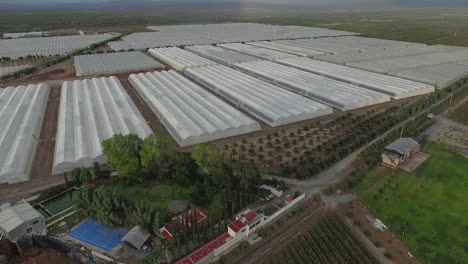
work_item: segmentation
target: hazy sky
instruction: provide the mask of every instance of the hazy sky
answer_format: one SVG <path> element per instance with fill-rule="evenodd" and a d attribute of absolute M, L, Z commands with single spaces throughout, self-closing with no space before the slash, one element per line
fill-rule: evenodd
<path fill-rule="evenodd" d="M 247 3 L 259 3 L 282 4 L 317 4 L 324 5 L 331 4 L 335 5 L 340 3 L 348 5 L 356 3 L 359 4 L 382 4 L 397 5 L 401 4 L 408 5 L 415 5 L 423 7 L 427 5 L 432 5 L 437 4 L 451 6 L 449 5 L 468 3 L 468 0 L 149 0 L 147 1 L 161 2 L 194 3 L 199 2 L 208 3 L 206 2 L 220 3 L 224 2 Z M 114 0 L 0 0 L 0 3 L 18 4 L 23 3 L 32 3 L 36 4 L 57 2 L 58 3 L 91 3 L 111 1 Z M 135 0 L 117 0 L 122 1 L 132 2 Z"/>

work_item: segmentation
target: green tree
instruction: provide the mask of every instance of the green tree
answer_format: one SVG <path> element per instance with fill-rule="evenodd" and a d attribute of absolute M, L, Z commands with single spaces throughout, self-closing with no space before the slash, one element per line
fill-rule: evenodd
<path fill-rule="evenodd" d="M 159 213 L 157 210 L 154 214 L 152 224 L 152 230 L 154 234 L 159 234 L 160 222 L 160 218 Z"/>
<path fill-rule="evenodd" d="M 257 166 L 253 165 L 240 165 L 238 170 L 237 175 L 239 178 L 240 188 L 244 190 L 251 190 L 255 189 L 259 187 L 261 183 L 261 177 L 260 172 Z"/>
<path fill-rule="evenodd" d="M 102 178 L 102 172 L 100 166 L 101 165 L 97 162 L 94 162 L 93 165 L 94 170 L 94 174 L 95 178 L 99 179 Z"/>
<path fill-rule="evenodd" d="M 147 205 L 144 201 L 139 201 L 141 202 L 136 201 L 138 202 L 135 202 L 135 209 L 134 214 L 137 220 L 137 225 L 142 229 L 146 231 L 151 231 L 153 226 L 153 222 L 154 210 L 148 206 Z"/>
<path fill-rule="evenodd" d="M 110 166 L 116 169 L 119 173 L 119 177 L 126 179 L 133 180 L 142 181 L 142 167 L 140 161 L 140 152 L 144 141 L 134 134 L 125 135 L 117 134 L 102 143 L 103 147 L 103 151 L 107 158 Z"/>
<path fill-rule="evenodd" d="M 175 145 L 173 140 L 167 137 L 160 135 L 153 134 L 146 138 L 143 142 L 142 148 L 140 152 L 141 159 L 141 163 L 142 167 L 146 170 L 148 174 L 154 178 L 161 179 L 163 178 L 163 169 L 168 166 L 175 152 Z"/>
<path fill-rule="evenodd" d="M 92 176 L 88 169 L 86 168 L 81 168 L 80 170 L 80 174 L 79 179 L 81 183 L 85 183 L 91 181 L 92 177 Z"/>

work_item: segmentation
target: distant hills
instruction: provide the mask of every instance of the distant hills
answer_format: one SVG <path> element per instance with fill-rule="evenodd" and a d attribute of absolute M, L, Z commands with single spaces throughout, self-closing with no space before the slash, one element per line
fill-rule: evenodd
<path fill-rule="evenodd" d="M 138 0 L 118 0 L 114 1 L 102 1 L 73 3 L 41 2 L 37 1 L 27 2 L 4 3 L 4 1 L 0 1 L 0 13 L 7 12 L 58 11 L 139 11 L 162 10 L 184 10 L 229 9 L 235 9 L 248 7 L 271 8 L 318 7 L 341 8 L 387 7 L 417 7 L 421 8 L 442 7 L 468 7 L 468 0 L 325 0 L 291 0 L 287 1 L 273 0 L 171 0 L 154 1 Z"/>

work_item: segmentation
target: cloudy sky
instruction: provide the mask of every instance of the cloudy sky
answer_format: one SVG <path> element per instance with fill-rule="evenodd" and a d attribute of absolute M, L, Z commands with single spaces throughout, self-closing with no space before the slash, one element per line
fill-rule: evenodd
<path fill-rule="evenodd" d="M 361 4 L 380 5 L 384 4 L 393 5 L 408 5 L 424 7 L 436 4 L 440 6 L 450 6 L 463 4 L 468 5 L 468 0 L 145 0 L 147 1 L 173 3 L 195 3 L 199 2 L 208 3 L 224 3 L 228 2 L 237 3 L 257 3 L 280 4 L 290 4 L 329 5 L 345 4 L 343 5 Z M 17 4 L 32 4 L 55 3 L 94 3 L 99 2 L 120 1 L 133 2 L 136 0 L 0 0 L 0 3 Z"/>

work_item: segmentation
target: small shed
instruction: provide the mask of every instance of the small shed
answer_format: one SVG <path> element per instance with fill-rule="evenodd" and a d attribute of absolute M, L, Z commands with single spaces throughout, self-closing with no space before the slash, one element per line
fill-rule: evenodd
<path fill-rule="evenodd" d="M 134 226 L 122 239 L 122 241 L 134 248 L 139 249 L 144 245 L 149 238 L 150 237 L 150 233 L 143 230 L 138 226 Z"/>
<path fill-rule="evenodd" d="M 391 143 L 391 144 L 386 147 L 386 151 L 382 155 L 382 163 L 385 165 L 395 169 L 401 164 L 410 158 L 410 156 L 420 151 L 420 144 L 411 138 L 401 138 Z"/>
<path fill-rule="evenodd" d="M 12 242 L 15 243 L 23 237 L 28 235 L 35 234 L 42 234 L 46 233 L 45 221 L 43 216 L 28 203 L 25 202 L 20 204 L 14 205 L 7 203 L 0 206 L 0 232 L 8 239 Z"/>

